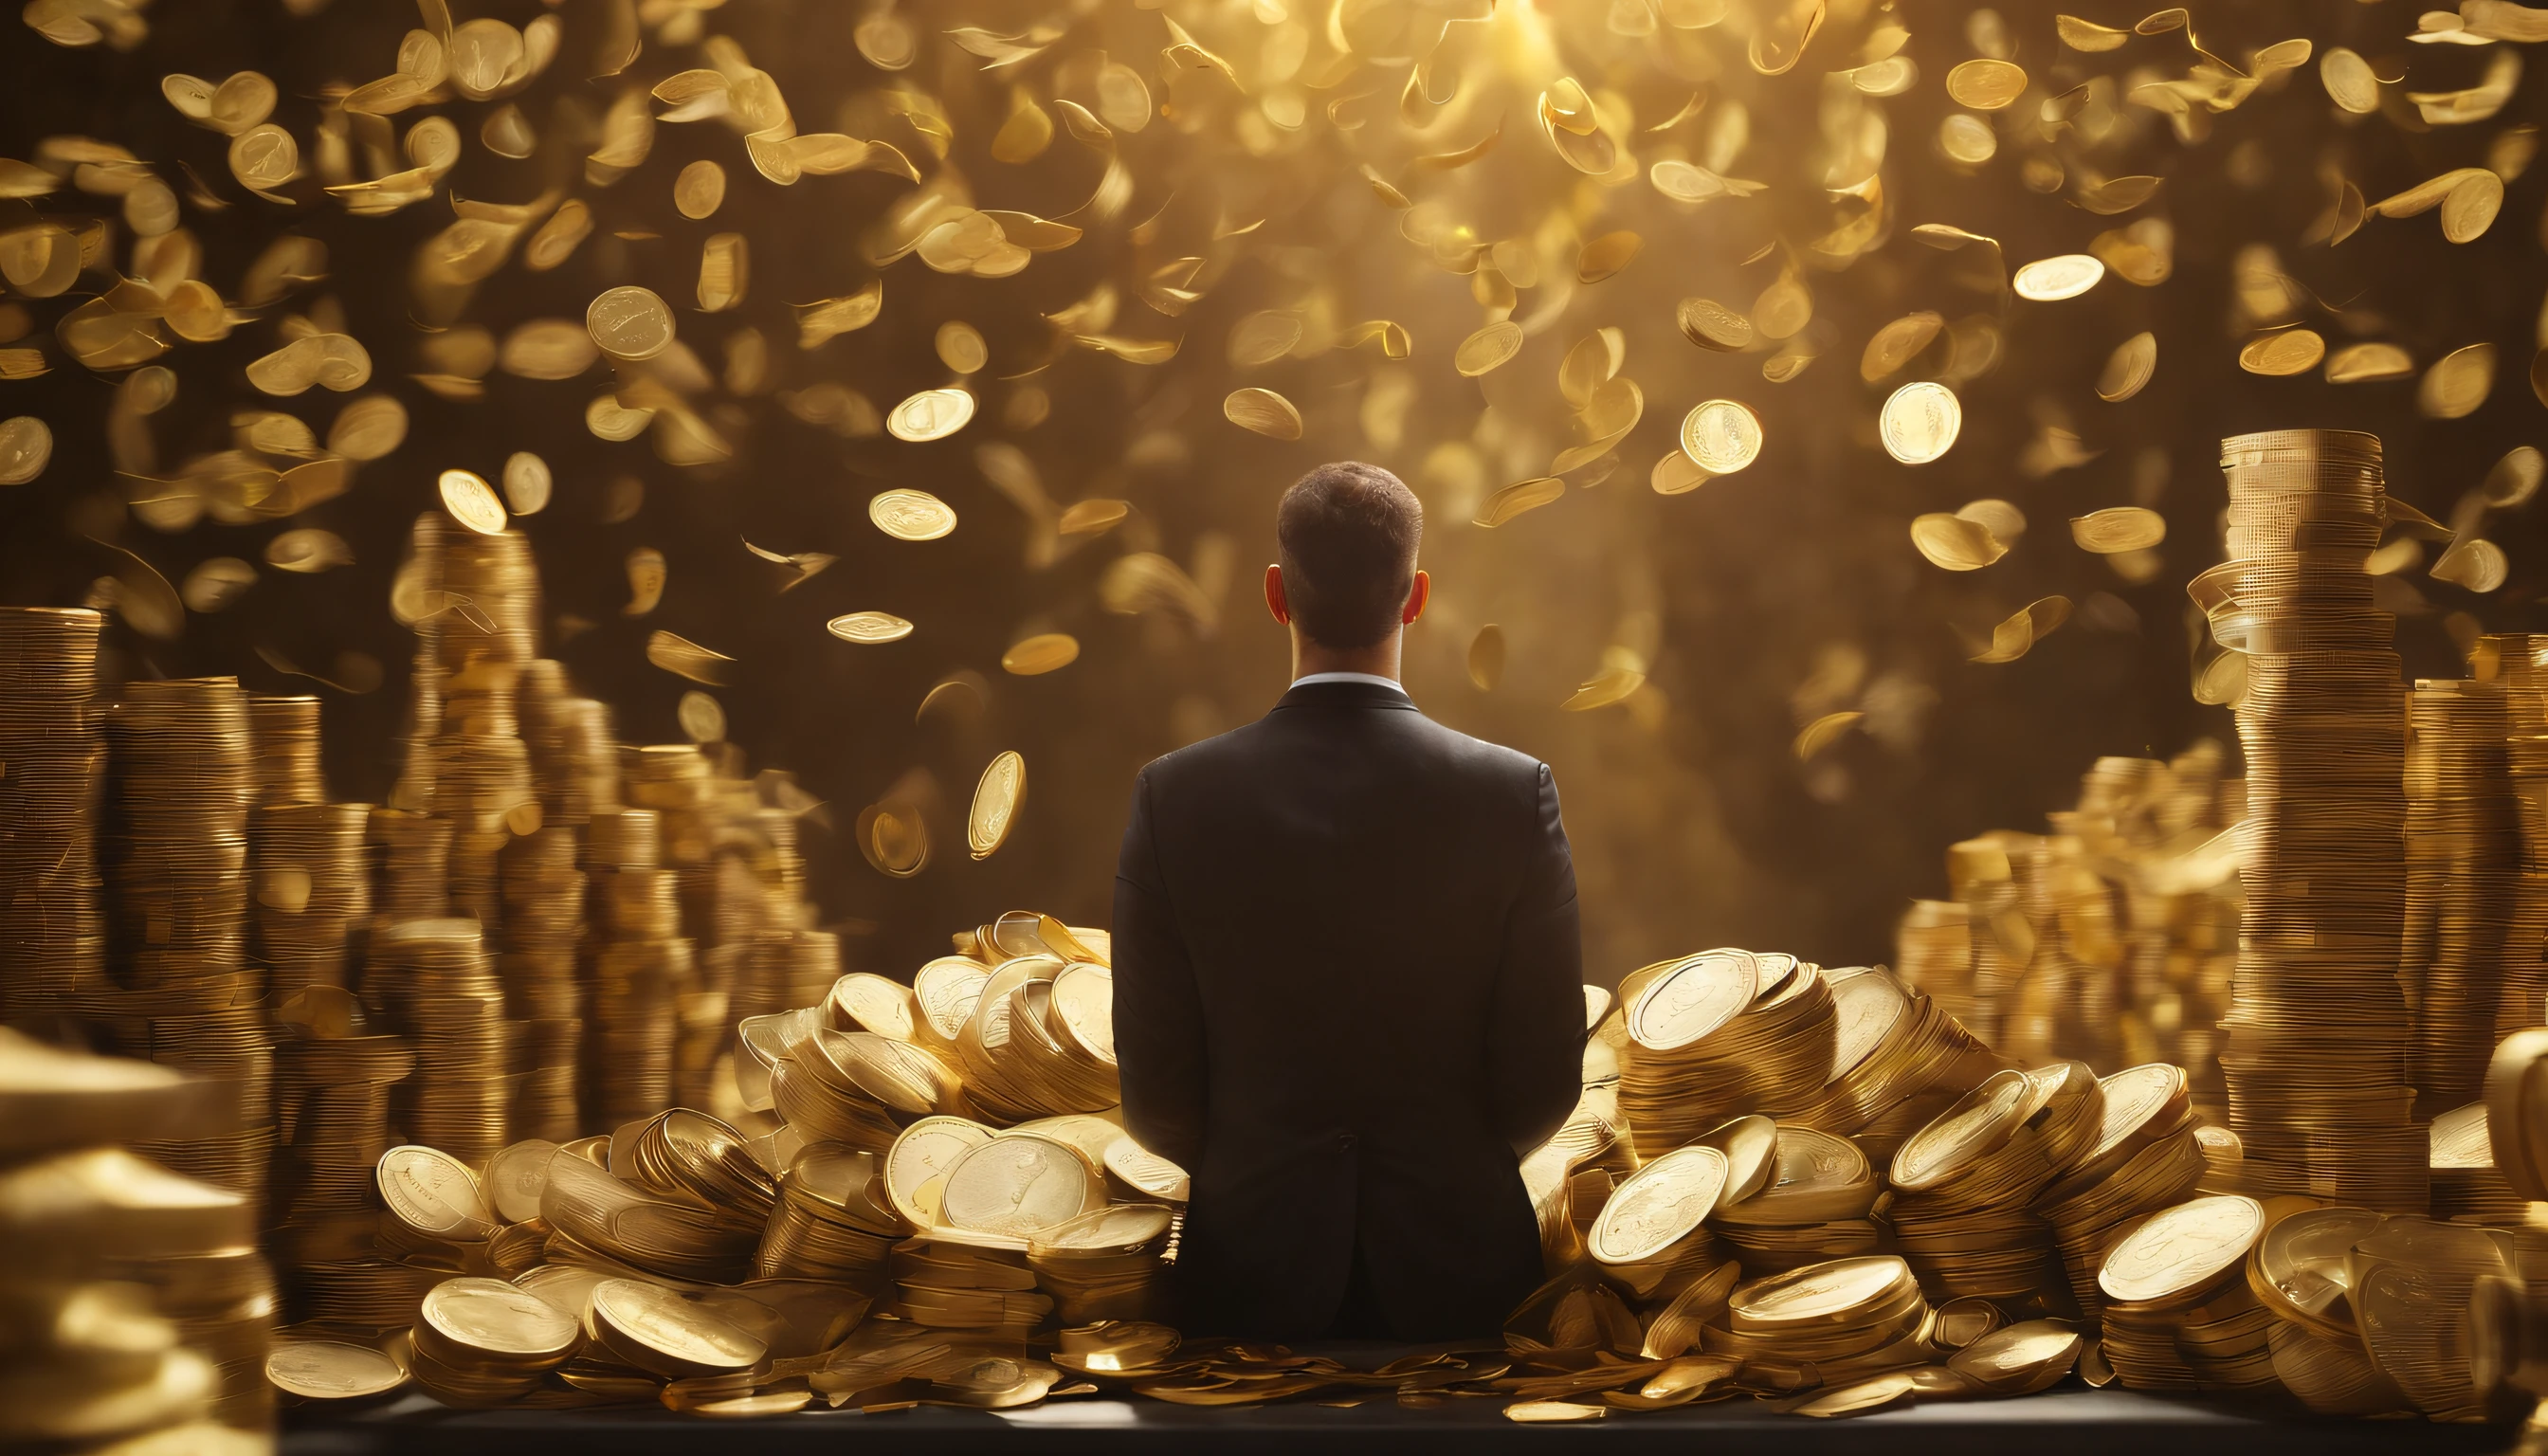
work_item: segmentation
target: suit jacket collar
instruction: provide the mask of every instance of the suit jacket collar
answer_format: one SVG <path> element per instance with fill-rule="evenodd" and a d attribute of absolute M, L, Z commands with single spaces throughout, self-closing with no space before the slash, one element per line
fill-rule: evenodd
<path fill-rule="evenodd" d="M 1275 705 L 1274 711 L 1300 707 L 1317 708 L 1370 709 L 1416 711 L 1415 704 L 1404 690 L 1373 683 L 1351 682 L 1296 682 Z"/>

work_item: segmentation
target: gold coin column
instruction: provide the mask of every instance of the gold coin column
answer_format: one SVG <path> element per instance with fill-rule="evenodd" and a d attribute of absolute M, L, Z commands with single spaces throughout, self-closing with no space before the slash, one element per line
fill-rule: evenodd
<path fill-rule="evenodd" d="M 2519 846 L 2505 753 L 2505 698 L 2499 683 L 2442 680 L 2418 682 L 2411 694 L 2411 731 L 2407 761 L 2407 912 L 2400 966 L 2415 1016 L 2416 1038 L 2409 1067 L 2420 1117 L 2428 1119 L 2477 1099 L 2494 1044 L 2501 979 L 2517 894 Z"/>
<path fill-rule="evenodd" d="M 1957 900 L 1914 900 L 1896 927 L 1896 963 L 1905 986 L 1923 992 L 1945 1012 L 1969 1029 L 1984 1025 L 1981 1007 L 1973 989 L 1975 947 L 1969 907 Z"/>
<path fill-rule="evenodd" d="M 584 1099 L 592 1078 L 583 944 L 592 931 L 586 908 L 592 889 L 586 872 L 592 817 L 616 812 L 620 805 L 617 748 L 606 703 L 574 694 L 563 666 L 551 659 L 524 663 L 517 688 L 518 711 L 544 826 L 534 840 L 567 835 L 574 846 L 574 862 L 563 870 L 551 864 L 536 873 L 537 888 L 515 888 L 516 864 L 507 863 L 505 947 L 498 964 L 515 1015 L 531 1018 L 528 1055 L 532 1085 L 525 1092 L 537 1118 L 581 1130 L 592 1125 Z M 561 918 L 544 920 L 542 929 L 510 903 L 518 893 L 544 897 L 571 893 L 576 898 L 571 939 Z M 529 1122 L 516 1118 L 517 1137 L 533 1136 Z M 564 917 L 564 906 L 549 898 L 555 917 Z M 562 1140 L 553 1131 L 535 1135 Z"/>
<path fill-rule="evenodd" d="M 633 808 L 594 813 L 588 830 L 586 869 L 589 882 L 590 928 L 583 958 L 586 1022 L 583 1111 L 587 1125 L 608 1130 L 675 1105 L 675 1052 L 679 996 L 694 980 L 691 942 L 682 938 L 676 873 L 662 864 L 661 818 L 654 810 Z"/>
<path fill-rule="evenodd" d="M 2507 769 L 2521 841 L 2521 866 L 2510 937 L 2503 959 L 2495 1030 L 2498 1041 L 2521 1029 L 2548 1024 L 2548 635 L 2507 634 L 2482 639 L 2479 676 L 2493 675 L 2505 690 Z"/>
<path fill-rule="evenodd" d="M 2229 490 L 2229 563 L 2198 580 L 2195 591 L 2222 645 L 2246 654 L 2245 691 L 2235 711 L 2247 771 L 2240 877 L 2246 909 L 2222 1060 L 2232 1128 L 2244 1142 L 2250 1175 L 2269 1165 L 2312 1195 L 2388 1210 L 2421 1211 L 2427 1201 L 2426 1135 L 2413 1122 L 2406 1056 L 2412 1030 L 2397 973 L 2405 909 L 2404 692 L 2390 615 L 2375 608 L 2366 563 L 2388 519 L 2379 440 L 2353 431 L 2285 431 L 2230 437 L 2222 449 Z"/>
<path fill-rule="evenodd" d="M 679 1105 L 705 1108 L 713 1101 L 718 1083 L 714 1067 L 730 1042 L 729 990 L 736 955 L 718 953 L 763 923 L 757 881 L 720 849 L 726 815 L 708 758 L 694 745 L 656 745 L 622 750 L 623 781 L 628 802 L 659 814 L 663 864 L 678 886 L 681 932 L 686 939 L 691 964 L 674 986 L 676 1023 L 674 1097 Z"/>
<path fill-rule="evenodd" d="M 2024 913 L 2023 896 L 2005 838 L 1994 835 L 1958 843 L 1949 849 L 1949 874 L 1952 896 L 1966 907 L 1973 955 L 1970 1000 L 1965 1006 L 1948 1008 L 1987 1043 L 2000 1049 L 2007 1030 L 2001 1025 L 2010 989 L 2034 957 L 2033 926 Z"/>
<path fill-rule="evenodd" d="M 69 997 L 104 985 L 106 939 L 97 857 L 97 804 L 107 757 L 96 693 L 101 613 L 85 609 L 0 607 L 0 1020 L 58 1010 Z"/>

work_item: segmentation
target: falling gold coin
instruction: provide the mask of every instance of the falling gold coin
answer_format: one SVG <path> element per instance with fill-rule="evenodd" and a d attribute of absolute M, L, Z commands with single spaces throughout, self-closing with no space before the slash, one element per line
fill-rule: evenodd
<path fill-rule="evenodd" d="M 1466 377 L 1481 377 L 1511 359 L 1520 349 L 1523 339 L 1521 327 L 1507 319 L 1488 324 L 1465 338 L 1455 350 L 1454 363 L 1457 372 Z"/>
<path fill-rule="evenodd" d="M 848 642 L 863 644 L 878 644 L 898 641 L 909 636 L 915 628 L 910 621 L 879 611 L 859 611 L 832 618 L 826 625 L 831 635 Z"/>
<path fill-rule="evenodd" d="M 675 340 L 675 318 L 668 305 L 653 291 L 633 285 L 612 288 L 595 297 L 588 308 L 587 328 L 596 346 L 609 356 L 629 363 L 655 358 L 669 348 Z"/>
<path fill-rule="evenodd" d="M 1934 381 L 1919 381 L 1897 388 L 1885 403 L 1879 417 L 1879 434 L 1886 452 L 1902 463 L 1916 465 L 1931 463 L 1950 451 L 1959 435 L 1962 416 L 1960 402 L 1952 390 Z"/>
<path fill-rule="evenodd" d="M 2117 347 L 2109 357 L 2096 387 L 2099 397 L 2109 403 L 2121 403 L 2134 397 L 2144 388 L 2154 373 L 2157 355 L 2157 346 L 2153 332 L 2144 331 L 2132 336 Z"/>
<path fill-rule="evenodd" d="M 918 392 L 897 404 L 887 417 L 886 428 L 895 438 L 912 442 L 923 442 L 944 438 L 961 429 L 973 416 L 976 402 L 970 392 L 956 388 L 943 388 Z"/>
<path fill-rule="evenodd" d="M 1988 58 L 1964 60 L 1950 71 L 1945 83 L 1950 97 L 1959 105 L 1975 111 L 1994 111 L 2008 107 L 2020 98 L 2029 83 L 2024 69 L 2010 61 Z"/>
<path fill-rule="evenodd" d="M 2251 341 L 2240 350 L 2237 363 L 2244 372 L 2269 377 L 2288 377 L 2307 372 L 2318 365 L 2326 352 L 2323 338 L 2312 329 L 2291 328 L 2262 336 Z"/>
<path fill-rule="evenodd" d="M 1028 637 L 1011 646 L 1003 655 L 1001 661 L 1004 670 L 1016 676 L 1037 676 L 1057 670 L 1074 662 L 1080 651 L 1078 641 L 1068 634 L 1046 633 Z"/>
<path fill-rule="evenodd" d="M 1489 623 L 1479 629 L 1468 649 L 1466 666 L 1471 682 L 1482 690 L 1492 690 L 1500 681 L 1503 671 L 1506 651 L 1505 637 L 1500 625 Z"/>
<path fill-rule="evenodd" d="M 2011 282 L 2016 295 L 2031 301 L 2044 302 L 2061 301 L 2080 296 L 2095 287 L 2105 274 L 2105 265 L 2096 257 L 2085 254 L 2067 254 L 2037 260 L 2020 267 Z"/>
<path fill-rule="evenodd" d="M 677 711 L 678 720 L 684 733 L 693 743 L 706 744 L 723 742 L 727 734 L 726 717 L 721 705 L 714 697 L 702 691 L 693 689 L 684 692 L 680 700 Z"/>
<path fill-rule="evenodd" d="M 2083 549 L 2093 553 L 2109 555 L 2156 547 L 2165 539 L 2165 521 L 2157 512 L 2143 507 L 2120 506 L 2098 510 L 2087 515 L 2072 518 L 2070 523 L 2074 542 Z"/>
<path fill-rule="evenodd" d="M 1763 426 L 1757 415 L 1747 407 L 1737 402 L 1719 399 L 1705 402 L 1691 410 L 1684 419 L 1681 432 L 1682 448 L 1709 476 L 1726 476 L 1743 470 L 1756 460 L 1763 446 Z"/>
<path fill-rule="evenodd" d="M 871 499 L 868 512 L 872 523 L 885 534 L 898 540 L 918 542 L 939 539 L 953 532 L 956 525 L 956 514 L 944 500 L 924 491 L 896 489 L 880 493 Z"/>
<path fill-rule="evenodd" d="M 987 365 L 987 344 L 980 332 L 970 324 L 957 320 L 952 320 L 941 325 L 935 336 L 935 349 L 941 361 L 957 374 L 974 374 Z"/>
<path fill-rule="evenodd" d="M 1481 507 L 1471 524 L 1487 528 L 1499 527 L 1525 512 L 1556 500 L 1566 493 L 1565 481 L 1554 477 L 1542 477 L 1513 484 L 1498 490 Z"/>
<path fill-rule="evenodd" d="M 1699 347 L 1722 352 L 1738 351 L 1749 346 L 1755 337 L 1755 328 L 1750 318 L 1727 306 L 1705 298 L 1684 299 L 1677 309 L 1677 321 L 1684 336 Z"/>
<path fill-rule="evenodd" d="M 33 481 L 42 474 L 49 460 L 53 445 L 51 430 L 42 418 L 23 414 L 0 422 L 0 485 L 18 485 Z"/>
<path fill-rule="evenodd" d="M 506 530 L 507 516 L 503 504 L 491 485 L 472 471 L 452 469 L 441 473 L 438 482 L 441 499 L 448 512 L 463 525 L 481 534 L 500 535 Z"/>
<path fill-rule="evenodd" d="M 1231 391 L 1224 401 L 1224 414 L 1230 422 L 1250 431 L 1279 440 L 1296 440 L 1302 437 L 1304 424 L 1298 409 L 1285 397 L 1271 390 L 1251 387 Z"/>
<path fill-rule="evenodd" d="M 549 502 L 553 486 L 552 474 L 544 459 L 537 454 L 524 451 L 508 455 L 502 474 L 503 494 L 515 515 L 537 514 Z"/>
<path fill-rule="evenodd" d="M 1022 756 L 1012 750 L 997 755 L 986 768 L 977 784 L 967 821 L 967 839 L 972 860 L 985 860 L 1000 847 L 1008 835 L 1026 788 L 1026 767 Z"/>

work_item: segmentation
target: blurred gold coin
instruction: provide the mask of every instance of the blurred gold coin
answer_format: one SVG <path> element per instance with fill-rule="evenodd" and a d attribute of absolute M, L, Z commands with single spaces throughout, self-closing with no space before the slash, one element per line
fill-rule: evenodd
<path fill-rule="evenodd" d="M 1918 381 L 1898 387 L 1888 398 L 1879 416 L 1879 435 L 1887 453 L 1902 463 L 1914 465 L 1932 463 L 1952 449 L 1960 432 L 1962 413 L 1959 400 L 1948 386 L 1931 381 Z"/>
<path fill-rule="evenodd" d="M 507 515 L 501 500 L 487 481 L 470 470 L 452 469 L 441 473 L 438 484 L 442 501 L 452 517 L 471 530 L 488 535 L 501 535 L 506 529 Z"/>
<path fill-rule="evenodd" d="M 910 635 L 915 627 L 907 620 L 879 611 L 859 611 L 835 617 L 825 624 L 830 634 L 842 640 L 862 644 L 878 644 L 898 641 Z"/>
<path fill-rule="evenodd" d="M 1026 788 L 1026 767 L 1022 756 L 1011 750 L 997 755 L 985 769 L 978 782 L 967 819 L 967 838 L 972 859 L 986 859 L 1004 843 Z"/>
<path fill-rule="evenodd" d="M 898 540 L 918 542 L 943 538 L 956 529 L 956 512 L 940 499 L 926 492 L 912 489 L 895 489 L 880 493 L 871 499 L 868 511 L 871 522 L 883 533 Z"/>
<path fill-rule="evenodd" d="M 1080 649 L 1077 640 L 1068 634 L 1046 633 L 1028 637 L 1012 645 L 1003 655 L 1001 661 L 1004 670 L 1016 676 L 1035 676 L 1055 671 L 1075 661 Z"/>
<path fill-rule="evenodd" d="M 1757 459 L 1763 444 L 1763 426 L 1755 412 L 1737 401 L 1709 400 L 1692 409 L 1683 421 L 1681 433 L 1682 447 L 1691 460 L 1711 476 L 1729 475 L 1745 469 Z"/>
<path fill-rule="evenodd" d="M 973 416 L 977 403 L 970 392 L 956 388 L 941 388 L 918 392 L 899 402 L 887 415 L 886 428 L 895 438 L 912 442 L 924 442 L 943 438 L 961 429 Z"/>
<path fill-rule="evenodd" d="M 2095 287 L 2105 274 L 2105 265 L 2096 257 L 2085 254 L 2067 254 L 2037 260 L 2020 267 L 2012 281 L 2012 287 L 2019 297 L 2038 302 L 2059 301 L 2077 297 Z"/>
<path fill-rule="evenodd" d="M 458 1242 L 478 1242 L 492 1235 L 495 1226 L 476 1176 L 466 1164 L 434 1148 L 403 1144 L 385 1151 L 376 1168 L 376 1181 L 388 1207 L 403 1223 L 421 1232 Z"/>
<path fill-rule="evenodd" d="M 725 741 L 727 732 L 726 716 L 718 700 L 703 691 L 693 689 L 684 692 L 677 705 L 677 718 L 685 735 L 694 743 L 711 744 Z"/>

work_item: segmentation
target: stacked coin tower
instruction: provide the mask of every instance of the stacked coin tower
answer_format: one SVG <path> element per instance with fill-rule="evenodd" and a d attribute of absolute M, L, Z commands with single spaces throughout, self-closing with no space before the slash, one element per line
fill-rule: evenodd
<path fill-rule="evenodd" d="M 583 1106 L 589 1123 L 608 1128 L 675 1104 L 676 1014 L 680 996 L 693 978 L 691 943 L 682 937 L 676 873 L 661 864 L 660 817 L 654 810 L 633 808 L 594 813 L 588 827 L 585 857 L 592 929 L 584 950 L 586 1062 Z"/>
<path fill-rule="evenodd" d="M 522 1078 L 510 1111 L 511 1137 L 569 1140 L 580 1134 L 579 1083 L 583 1037 L 583 990 L 578 971 L 578 955 L 586 923 L 586 878 L 580 866 L 580 836 L 574 827 L 554 825 L 512 839 L 500 855 L 502 904 L 498 964 L 508 1016 L 523 1027 Z"/>
<path fill-rule="evenodd" d="M 2049 1226 L 2073 1296 L 2082 1312 L 2094 1318 L 2104 1305 L 2097 1279 L 2108 1249 L 2140 1219 L 2192 1196 L 2209 1167 L 2195 1131 L 2195 1114 L 2184 1067 L 2151 1062 L 2101 1079 L 2102 1117 L 2095 1142 L 2064 1168 L 2037 1200 L 2034 1212 Z"/>
<path fill-rule="evenodd" d="M 1782 953 L 1759 953 L 1727 948 L 1642 968 L 1622 980 L 1619 999 L 1625 1014 L 1620 1104 L 1644 1152 L 1670 1151 L 1729 1117 L 1747 1112 L 1782 1116 L 1816 1098 L 1830 1074 L 1838 1045 L 1833 994 L 1819 967 Z"/>
<path fill-rule="evenodd" d="M 2141 1224 L 2113 1248 L 2101 1268 L 2098 1281 L 2104 1297 L 2104 1351 L 2119 1380 L 2132 1390 L 2269 1390 L 2277 1379 L 2269 1340 L 2274 1319 L 2251 1291 L 2246 1272 L 2248 1254 L 2266 1229 L 2266 1215 L 2253 1199 L 2227 1195 L 2201 1198 L 2163 1210 Z"/>
<path fill-rule="evenodd" d="M 506 1142 L 511 1025 L 504 1018 L 504 999 L 475 921 L 460 919 L 403 921 L 384 928 L 373 938 L 364 978 L 364 997 L 370 1008 L 406 1036 L 415 1050 L 417 1071 L 404 1082 L 402 1104 L 393 1119 L 408 1138 L 471 1162 L 482 1162 Z"/>
<path fill-rule="evenodd" d="M 683 744 L 629 748 L 622 751 L 622 779 L 628 804 L 653 811 L 659 818 L 664 873 L 676 888 L 681 926 L 689 938 L 692 965 L 676 990 L 675 1096 L 681 1102 L 703 1106 L 713 1094 L 717 1061 L 730 1037 L 729 986 L 745 939 L 767 922 L 767 900 L 761 881 L 724 850 L 731 809 L 707 756 L 696 746 Z"/>
<path fill-rule="evenodd" d="M 254 1204 L 236 1192 L 180 1177 L 114 1144 L 146 1137 L 165 1139 L 190 1128 L 197 1088 L 178 1073 L 143 1063 L 61 1051 L 0 1028 L 0 1234 L 10 1254 L 0 1273 L 0 1303 L 10 1310 L 8 1401 L 0 1404 L 0 1445 L 12 1450 L 142 1450 L 228 1453 L 261 1449 L 235 1430 L 262 1431 L 272 1407 L 263 1369 L 271 1320 L 271 1287 L 257 1253 Z"/>
<path fill-rule="evenodd" d="M 2519 881 L 2520 846 L 2505 752 L 2505 695 L 2501 683 L 2458 680 L 2419 680 L 2411 695 L 2412 730 L 2407 759 L 2407 911 L 2400 969 L 2416 1022 L 2409 1078 L 2417 1091 L 2419 1114 L 2427 1117 L 2466 1104 L 2478 1095 L 2495 1040 L 2500 972 L 2507 949 Z"/>
<path fill-rule="evenodd" d="M 272 1241 L 295 1315 L 352 1330 L 379 1331 L 405 1323 L 417 1291 L 400 1269 L 377 1256 L 374 1236 L 380 1223 L 375 1167 L 393 1142 L 389 1130 L 392 1090 L 415 1070 L 415 1054 L 404 1039 L 372 1030 L 358 1000 L 348 991 L 315 985 L 279 1002 L 278 1117 L 283 1136 Z"/>
<path fill-rule="evenodd" d="M 232 678 L 134 682 L 109 716 L 112 817 L 104 845 L 118 969 L 126 989 L 96 1003 L 121 1048 L 202 1075 L 229 1115 L 226 1127 L 211 1136 L 148 1145 L 147 1152 L 180 1172 L 261 1200 L 273 1149 L 273 1067 L 268 1031 L 247 954 L 247 819 L 255 784 L 245 698 Z"/>
<path fill-rule="evenodd" d="M 2223 646 L 2247 655 L 2246 692 L 2235 713 L 2248 769 L 2240 876 L 2245 897 L 2242 943 L 2222 1058 L 2232 1124 L 2250 1158 L 2285 1169 L 2313 1194 L 2382 1209 L 2420 1210 L 2426 1205 L 2426 1135 L 2412 1121 L 2407 1054 L 2413 1028 L 2397 978 L 2405 914 L 2405 703 L 2391 616 L 2375 608 L 2365 564 L 2388 518 L 2378 439 L 2349 431 L 2283 431 L 2231 437 L 2223 444 L 2230 493 L 2229 561 L 2189 587 Z"/>
<path fill-rule="evenodd" d="M 2497 1039 L 2526 1028 L 2548 1024 L 2548 635 L 2507 634 L 2481 639 L 2473 676 L 2500 682 L 2505 693 L 2507 770 L 2522 846 L 2511 937 L 2503 958 L 2496 1024 Z"/>
<path fill-rule="evenodd" d="M 320 705 L 317 696 L 301 695 L 291 696 L 251 693 L 246 698 L 254 749 L 255 802 L 259 806 L 323 802 L 326 797 L 320 761 Z"/>
<path fill-rule="evenodd" d="M 2030 1206 L 2086 1138 L 2093 1138 L 2102 1119 L 2102 1093 L 2091 1075 L 2078 1063 L 2057 1063 L 2035 1074 L 2003 1071 L 1987 1079 L 1900 1146 L 1887 1174 L 1896 1195 L 1888 1213 L 1900 1247 L 1927 1290 L 1942 1297 L 2024 1298 L 2041 1284 L 2048 1250 L 2048 1230 Z"/>
<path fill-rule="evenodd" d="M 2002 1017 L 2009 1007 L 2010 991 L 2035 957 L 2034 923 L 2027 917 L 2025 887 L 2018 878 L 2027 865 L 2024 856 L 2011 856 L 2010 842 L 2023 836 L 1990 835 L 1955 844 L 1947 851 L 1952 897 L 1966 907 L 1971 942 L 1970 1004 L 1956 1013 L 1978 1037 L 1997 1047 L 2003 1040 Z"/>
<path fill-rule="evenodd" d="M 0 610 L 0 1018 L 31 1014 L 104 985 L 105 938 L 97 864 L 95 808 L 107 758 L 95 698 L 101 614 L 87 609 L 9 607 Z"/>

